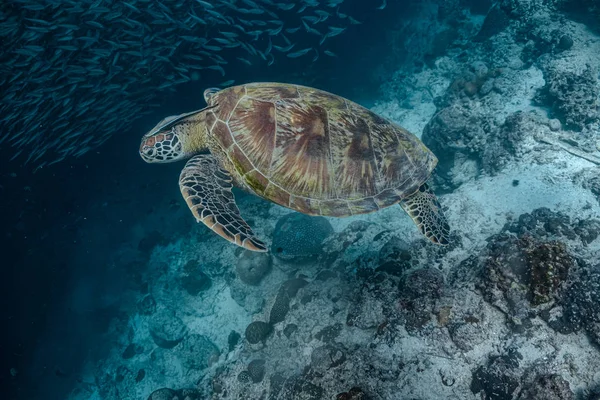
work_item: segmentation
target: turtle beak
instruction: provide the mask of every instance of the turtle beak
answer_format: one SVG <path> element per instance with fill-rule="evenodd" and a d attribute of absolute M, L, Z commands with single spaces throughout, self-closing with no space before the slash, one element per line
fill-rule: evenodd
<path fill-rule="evenodd" d="M 145 162 L 150 163 L 156 162 L 154 158 L 156 155 L 156 150 L 154 146 L 156 142 L 154 135 L 150 137 L 145 137 L 142 139 L 139 151 L 140 155 Z"/>

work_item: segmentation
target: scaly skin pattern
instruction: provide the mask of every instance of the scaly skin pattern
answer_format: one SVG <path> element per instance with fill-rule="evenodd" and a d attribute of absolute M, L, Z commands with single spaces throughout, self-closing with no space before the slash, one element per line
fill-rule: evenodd
<path fill-rule="evenodd" d="M 309 215 L 344 216 L 367 213 L 395 204 L 415 192 L 429 177 L 437 162 L 436 157 L 411 133 L 361 106 L 343 98 L 320 90 L 296 85 L 271 83 L 254 83 L 211 92 L 206 100 L 212 108 L 205 111 L 206 135 L 200 140 L 232 175 L 236 184 L 270 201 Z"/>

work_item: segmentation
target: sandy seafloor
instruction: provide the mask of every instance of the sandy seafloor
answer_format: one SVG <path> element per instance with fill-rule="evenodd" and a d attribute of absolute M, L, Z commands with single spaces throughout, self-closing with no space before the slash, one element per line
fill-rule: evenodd
<path fill-rule="evenodd" d="M 114 318 L 105 337 L 106 349 L 88 359 L 86 370 L 73 389 L 70 399 L 147 399 L 156 389 L 169 388 L 151 398 L 246 399 L 538 399 L 600 398 L 600 299 L 598 292 L 600 260 L 600 209 L 599 176 L 600 140 L 598 119 L 574 128 L 536 97 L 550 81 L 549 71 L 580 76 L 588 66 L 595 73 L 596 95 L 599 91 L 600 37 L 586 26 L 565 16 L 551 15 L 544 8 L 515 19 L 503 31 L 481 42 L 464 42 L 463 49 L 448 51 L 418 73 L 400 73 L 382 88 L 389 93 L 371 108 L 427 141 L 433 136 L 448 146 L 438 169 L 442 171 L 432 182 L 451 225 L 453 244 L 443 249 L 425 242 L 401 207 L 392 207 L 376 213 L 340 219 L 327 218 L 334 232 L 313 249 L 291 249 L 292 254 L 310 253 L 308 261 L 253 258 L 251 269 L 242 260 L 252 258 L 199 225 L 169 245 L 155 244 L 141 272 L 145 291 L 124 289 L 119 295 L 120 318 Z M 290 210 L 238 193 L 240 209 L 260 236 L 268 241 L 289 235 L 302 242 L 319 230 L 304 226 L 298 233 L 275 228 Z M 552 49 L 530 64 L 521 59 L 526 48 L 546 39 Z M 572 48 L 558 49 L 555 30 L 573 39 Z M 538 30 L 525 42 L 519 30 L 532 21 Z M 249 339 L 246 329 L 254 321 L 267 322 Z M 436 113 L 453 108 L 455 114 L 435 125 Z M 524 249 L 518 261 L 503 252 L 516 246 Z M 548 291 L 540 302 L 532 299 L 532 290 Z M 480 28 L 484 18 L 473 18 L 471 32 Z M 539 208 L 532 226 L 523 222 Z M 386 245 L 397 249 L 389 256 L 381 249 Z M 556 260 L 570 268 L 557 272 Z M 458 145 L 448 145 L 447 132 Z M 131 249 L 119 249 L 124 258 Z"/>

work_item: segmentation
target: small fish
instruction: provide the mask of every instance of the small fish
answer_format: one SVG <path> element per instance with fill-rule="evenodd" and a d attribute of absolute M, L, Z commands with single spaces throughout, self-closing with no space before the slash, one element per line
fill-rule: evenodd
<path fill-rule="evenodd" d="M 193 14 L 189 13 L 188 15 L 192 18 L 198 22 L 203 25 L 207 25 L 207 22 L 203 19 Z"/>
<path fill-rule="evenodd" d="M 48 21 L 39 19 L 31 18 L 24 18 L 25 20 L 36 23 L 42 25 L 48 26 L 52 24 Z"/>
<path fill-rule="evenodd" d="M 123 1 L 122 4 L 128 8 L 138 13 L 140 13 L 140 10 L 138 8 L 131 4 Z"/>
<path fill-rule="evenodd" d="M 267 54 L 269 54 L 271 52 L 272 48 L 272 42 L 270 36 L 269 39 L 268 45 L 264 53 Z"/>
<path fill-rule="evenodd" d="M 387 0 L 383 0 L 383 2 L 381 6 L 377 7 L 376 8 L 376 9 L 381 10 L 382 10 L 386 7 L 387 3 Z"/>
<path fill-rule="evenodd" d="M 295 58 L 300 57 L 306 54 L 313 49 L 311 48 L 307 48 L 291 53 L 289 53 L 288 52 L 287 57 L 291 58 Z"/>
<path fill-rule="evenodd" d="M 264 13 L 265 11 L 262 9 L 254 9 L 238 8 L 238 12 L 240 12 L 244 14 L 252 14 L 259 15 Z"/>
<path fill-rule="evenodd" d="M 276 36 L 280 33 L 283 28 L 283 25 L 280 25 L 279 27 L 275 29 L 271 29 L 268 31 L 270 36 Z"/>
<path fill-rule="evenodd" d="M 285 4 L 287 3 L 278 3 L 276 4 L 277 8 L 278 8 L 285 11 L 288 11 L 295 7 L 295 4 L 291 3 Z"/>
<path fill-rule="evenodd" d="M 233 43 L 229 40 L 224 38 L 213 38 L 213 40 L 223 45 L 229 45 Z"/>
<path fill-rule="evenodd" d="M 325 50 L 323 53 L 328 56 L 333 57 L 337 57 L 337 55 L 331 51 L 329 50 Z"/>
<path fill-rule="evenodd" d="M 330 33 L 326 34 L 330 37 L 336 36 L 340 34 L 345 31 L 346 28 L 345 27 L 343 28 L 331 26 L 329 26 Z"/>
<path fill-rule="evenodd" d="M 203 47 L 208 50 L 215 51 L 221 51 L 222 49 L 222 48 L 218 46 L 208 45 L 204 44 Z"/>
<path fill-rule="evenodd" d="M 220 31 L 221 34 L 226 37 L 232 39 L 239 37 L 239 35 L 238 34 L 234 32 Z"/>
<path fill-rule="evenodd" d="M 285 47 L 273 45 L 273 49 L 274 48 L 279 51 L 282 52 L 286 53 L 290 51 L 295 45 L 296 44 L 292 44 L 290 45 Z"/>
<path fill-rule="evenodd" d="M 222 76 L 225 76 L 225 70 L 219 65 L 211 65 L 205 68 L 213 70 L 220 72 Z"/>
<path fill-rule="evenodd" d="M 258 9 L 261 7 L 258 4 L 251 0 L 242 0 L 240 1 L 244 3 L 248 6 L 254 9 Z"/>
<path fill-rule="evenodd" d="M 105 29 L 104 25 L 98 22 L 90 20 L 91 21 L 86 21 L 86 25 L 87 24 L 93 27 L 100 29 Z"/>
<path fill-rule="evenodd" d="M 315 17 L 311 16 L 304 16 L 300 18 L 304 21 L 307 21 L 313 24 L 314 24 L 320 21 L 320 18 Z"/>
<path fill-rule="evenodd" d="M 235 82 L 235 80 L 228 80 L 226 81 L 221 83 L 216 86 L 223 87 L 227 87 L 233 85 Z"/>
<path fill-rule="evenodd" d="M 296 32 L 301 29 L 300 25 L 299 27 L 293 28 L 287 28 L 284 30 L 288 33 L 292 34 Z"/>
<path fill-rule="evenodd" d="M 237 57 L 237 59 L 246 64 L 250 66 L 253 64 L 248 60 L 244 58 L 240 57 Z"/>
<path fill-rule="evenodd" d="M 210 9 L 214 9 L 215 7 L 213 5 L 206 1 L 200 0 L 196 0 L 199 4 L 206 8 Z"/>

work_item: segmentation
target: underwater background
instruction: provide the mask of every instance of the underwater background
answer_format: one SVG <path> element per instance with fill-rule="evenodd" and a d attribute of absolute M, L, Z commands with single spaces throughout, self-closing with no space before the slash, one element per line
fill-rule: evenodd
<path fill-rule="evenodd" d="M 0 344 L 0 399 L 31 399 L 600 399 L 600 4 L 594 0 L 301 0 L 87 1 L 9 0 L 0 3 L 0 195 L 2 238 L 2 317 Z M 440 161 L 428 183 L 438 197 L 452 229 L 450 246 L 440 247 L 426 241 L 400 206 L 348 218 L 308 217 L 238 190 L 234 192 L 242 215 L 274 252 L 263 254 L 244 251 L 196 223 L 179 192 L 177 180 L 185 162 L 149 166 L 138 155 L 140 140 L 161 118 L 205 107 L 203 89 L 261 81 L 287 82 L 319 88 L 357 102 L 417 135 Z"/>

